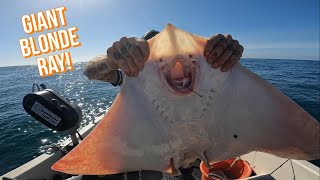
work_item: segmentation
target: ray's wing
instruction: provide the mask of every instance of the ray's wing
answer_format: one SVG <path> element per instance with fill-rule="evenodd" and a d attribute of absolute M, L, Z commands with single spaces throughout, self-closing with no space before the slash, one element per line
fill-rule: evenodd
<path fill-rule="evenodd" d="M 128 81 L 121 89 L 120 93 L 116 98 L 110 109 L 92 132 L 76 147 L 64 157 L 51 167 L 54 170 L 70 174 L 76 174 L 99 175 L 111 174 L 141 170 L 153 170 L 170 171 L 169 166 L 169 159 L 165 155 L 168 148 L 168 140 L 162 126 L 157 118 L 157 115 L 152 108 L 149 101 L 139 87 L 137 82 L 132 81 Z"/>
<path fill-rule="evenodd" d="M 297 104 L 282 92 L 260 77 L 246 69 L 238 63 L 234 66 L 232 70 L 224 73 L 217 71 L 209 72 L 211 67 L 205 67 L 201 70 L 208 72 L 202 76 L 204 80 L 202 85 L 207 89 L 214 89 L 212 96 L 212 101 L 210 107 L 209 124 L 209 137 L 212 137 L 213 146 L 209 148 L 206 154 L 210 162 L 221 160 L 241 155 L 255 150 L 265 152 L 285 158 L 308 160 L 320 158 L 320 123 L 316 120 Z"/>
<path fill-rule="evenodd" d="M 296 103 L 278 89 L 269 83 L 238 64 L 236 67 L 232 82 L 233 85 L 238 88 L 230 98 L 233 98 L 236 110 L 235 114 L 241 115 L 243 120 L 242 123 L 246 124 L 241 131 L 245 133 L 248 138 L 244 144 L 252 146 L 256 145 L 258 150 L 273 154 L 284 158 L 310 160 L 320 158 L 320 123 L 315 119 Z M 235 117 L 233 114 L 228 117 Z"/>

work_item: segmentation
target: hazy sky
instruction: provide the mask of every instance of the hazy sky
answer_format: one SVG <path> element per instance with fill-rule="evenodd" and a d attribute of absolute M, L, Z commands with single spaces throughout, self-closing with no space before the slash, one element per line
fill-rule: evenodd
<path fill-rule="evenodd" d="M 150 29 L 162 30 L 167 23 L 171 23 L 180 28 L 198 35 L 208 37 L 217 33 L 230 34 L 245 47 L 244 57 L 255 58 L 300 59 L 308 59 L 319 60 L 319 0 L 219 0 L 204 0 L 200 1 L 188 0 L 179 1 L 165 0 L 152 1 L 142 0 L 69 0 L 48 0 L 44 1 L 36 0 L 3 0 L 0 9 L 1 26 L 0 30 L 1 38 L 1 51 L 0 66 L 35 64 L 35 57 L 24 59 L 21 54 L 19 39 L 29 37 L 23 30 L 21 19 L 23 15 L 62 6 L 67 6 L 66 14 L 68 27 L 77 26 L 79 29 L 78 34 L 82 47 L 69 49 L 74 61 L 88 61 L 93 56 L 105 53 L 106 49 L 116 40 L 123 36 L 141 36 Z M 36 37 L 41 33 L 36 33 L 32 36 Z M 66 26 L 59 29 L 67 29 Z"/>

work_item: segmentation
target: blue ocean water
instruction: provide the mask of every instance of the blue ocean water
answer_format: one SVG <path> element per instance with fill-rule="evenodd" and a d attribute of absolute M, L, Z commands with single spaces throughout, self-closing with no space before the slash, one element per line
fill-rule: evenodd
<path fill-rule="evenodd" d="M 0 80 L 1 84 L 0 89 L 0 175 L 13 169 L 27 162 L 46 151 L 47 148 L 53 143 L 61 142 L 67 138 L 67 134 L 63 134 L 48 129 L 28 115 L 24 110 L 22 104 L 22 100 L 25 95 L 31 92 L 33 83 L 44 83 L 49 88 L 53 89 L 61 95 L 68 98 L 71 102 L 77 105 L 81 108 L 83 115 L 82 127 L 92 122 L 94 118 L 103 114 L 110 106 L 116 95 L 119 89 L 112 86 L 110 84 L 97 81 L 90 81 L 83 75 L 82 70 L 86 63 L 79 63 L 74 65 L 76 70 L 64 74 L 43 78 L 39 77 L 37 67 L 33 66 L 0 67 Z M 320 119 L 320 61 L 291 60 L 243 59 L 241 63 L 249 69 L 270 82 L 280 89 L 319 121 Z"/>

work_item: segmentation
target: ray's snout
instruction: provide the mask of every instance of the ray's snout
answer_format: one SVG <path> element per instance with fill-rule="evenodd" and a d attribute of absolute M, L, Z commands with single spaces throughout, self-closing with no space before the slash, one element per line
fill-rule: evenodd
<path fill-rule="evenodd" d="M 191 58 L 187 58 L 183 56 L 175 56 L 170 60 L 166 62 L 166 64 L 161 66 L 161 73 L 162 79 L 167 88 L 172 92 L 178 94 L 185 95 L 190 93 L 194 88 L 195 84 L 196 68 L 195 70 L 196 62 L 191 60 Z"/>

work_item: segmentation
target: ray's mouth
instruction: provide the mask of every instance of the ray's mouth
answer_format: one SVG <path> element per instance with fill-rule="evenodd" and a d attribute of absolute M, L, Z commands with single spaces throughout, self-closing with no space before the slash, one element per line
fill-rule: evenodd
<path fill-rule="evenodd" d="M 187 66 L 185 68 L 183 64 L 178 61 L 177 61 L 172 68 L 167 71 L 166 73 L 166 77 L 168 81 L 169 84 L 176 89 L 179 89 L 190 88 L 192 81 L 192 75 L 191 68 Z"/>
<path fill-rule="evenodd" d="M 170 65 L 163 71 L 163 75 L 165 79 L 166 83 L 164 83 L 168 86 L 169 90 L 173 91 L 176 93 L 186 94 L 191 92 L 194 87 L 195 83 L 194 84 L 195 78 L 195 66 L 192 62 L 180 57 L 179 57 L 172 60 L 171 65 Z"/>

